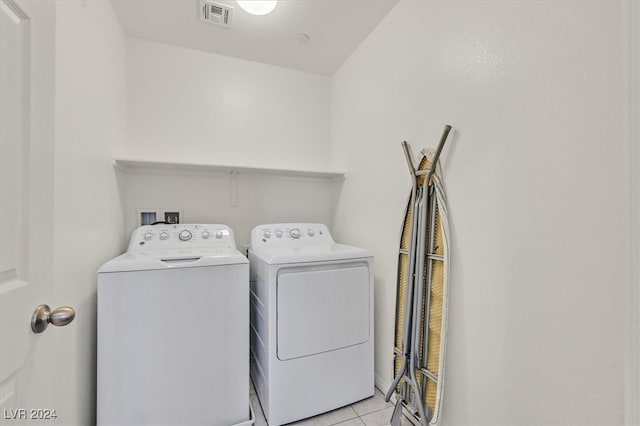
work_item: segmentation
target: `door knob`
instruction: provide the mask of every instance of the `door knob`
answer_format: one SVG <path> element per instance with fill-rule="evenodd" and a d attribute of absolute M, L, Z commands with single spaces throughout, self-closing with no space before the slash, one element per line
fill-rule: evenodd
<path fill-rule="evenodd" d="M 47 329 L 49 323 L 57 326 L 64 326 L 72 322 L 75 317 L 75 312 L 73 308 L 66 306 L 60 307 L 52 311 L 48 305 L 43 304 L 36 307 L 32 316 L 31 323 L 31 328 L 34 333 L 41 333 Z"/>

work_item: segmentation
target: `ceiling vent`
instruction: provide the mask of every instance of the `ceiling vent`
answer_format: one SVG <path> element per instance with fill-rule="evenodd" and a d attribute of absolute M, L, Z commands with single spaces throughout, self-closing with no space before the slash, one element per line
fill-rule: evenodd
<path fill-rule="evenodd" d="M 214 24 L 229 28 L 231 27 L 233 16 L 233 7 L 207 0 L 200 0 L 200 17 L 203 21 Z"/>

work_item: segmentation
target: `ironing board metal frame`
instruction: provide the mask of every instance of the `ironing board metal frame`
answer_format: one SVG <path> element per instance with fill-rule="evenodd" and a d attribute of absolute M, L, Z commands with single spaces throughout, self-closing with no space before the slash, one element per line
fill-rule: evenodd
<path fill-rule="evenodd" d="M 410 221 L 409 247 L 404 249 L 401 244 L 399 256 L 408 255 L 409 259 L 405 280 L 404 313 L 402 328 L 402 348 L 394 348 L 394 357 L 401 357 L 401 364 L 385 397 L 388 402 L 395 392 L 396 404 L 390 423 L 394 426 L 399 426 L 403 408 L 413 417 L 412 421 L 424 426 L 435 424 L 438 420 L 440 400 L 440 392 L 436 392 L 436 402 L 433 413 L 425 402 L 427 381 L 431 381 L 441 388 L 442 374 L 437 375 L 427 369 L 430 306 L 433 262 L 439 261 L 444 263 L 444 279 L 448 280 L 448 228 L 444 192 L 439 174 L 435 172 L 439 166 L 438 161 L 447 138 L 452 128 L 446 125 L 436 150 L 432 157 L 428 159 L 427 153 L 423 151 L 423 160 L 431 161 L 428 169 L 421 169 L 422 163 L 415 169 L 408 144 L 405 140 L 402 145 L 412 180 L 412 188 L 401 233 L 401 241 L 405 232 L 409 215 Z M 442 230 L 441 237 L 446 249 L 444 257 L 435 252 L 436 209 L 440 209 L 439 219 Z M 443 373 L 444 356 L 440 355 L 439 372 Z M 396 308 L 396 319 L 400 316 L 399 302 Z M 400 282 L 402 273 L 399 266 L 398 277 Z M 447 317 L 443 312 L 444 325 Z M 446 326 L 441 329 L 441 333 L 446 331 Z M 443 295 L 443 304 L 447 296 Z M 441 347 L 442 354 L 445 348 Z"/>

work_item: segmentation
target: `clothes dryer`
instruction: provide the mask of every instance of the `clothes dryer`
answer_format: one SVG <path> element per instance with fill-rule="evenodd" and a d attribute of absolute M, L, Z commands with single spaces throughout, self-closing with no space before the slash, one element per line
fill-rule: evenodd
<path fill-rule="evenodd" d="M 249 267 L 247 258 L 236 249 L 233 232 L 228 226 L 213 224 L 144 225 L 133 232 L 127 252 L 103 265 L 98 272 L 97 425 L 251 425 L 249 395 Z"/>
<path fill-rule="evenodd" d="M 278 426 L 329 411 L 374 395 L 373 258 L 368 250 L 335 243 L 327 227 L 322 224 L 300 223 L 258 225 L 252 231 L 249 255 L 251 283 L 250 328 L 251 344 L 251 376 L 265 416 L 270 426 Z"/>

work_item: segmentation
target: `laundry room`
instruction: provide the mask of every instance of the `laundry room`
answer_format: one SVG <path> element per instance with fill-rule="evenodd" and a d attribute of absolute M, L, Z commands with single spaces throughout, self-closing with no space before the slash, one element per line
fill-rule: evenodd
<path fill-rule="evenodd" d="M 98 269 L 127 250 L 134 229 L 151 221 L 227 225 L 238 249 L 244 256 L 259 235 L 275 242 L 279 226 L 257 227 L 266 224 L 312 224 L 299 230 L 306 236 L 365 249 L 359 261 L 338 260 L 345 277 L 359 276 L 365 266 L 371 278 L 371 363 L 376 405 L 335 407 L 341 416 L 318 418 L 315 424 L 375 425 L 393 422 L 395 396 L 387 403 L 382 396 L 394 388 L 400 239 L 413 178 L 406 164 L 438 146 L 445 124 L 452 127 L 440 156 L 438 174 L 446 199 L 449 274 L 447 334 L 439 425 L 607 424 L 640 425 L 640 4 L 634 0 L 593 1 L 279 0 L 273 12 L 258 17 L 244 12 L 235 0 L 215 2 L 233 10 L 233 25 L 226 27 L 201 20 L 197 14 L 202 0 L 136 1 L 112 0 L 2 0 L 2 164 L 1 403 L 3 424 L 34 424 L 48 414 L 52 425 L 91 425 L 97 422 Z M 34 308 L 42 304 L 73 307 L 76 317 L 67 325 L 36 334 L 28 327 Z M 359 327 L 347 317 L 336 316 L 331 330 L 338 340 Z M 300 331 L 282 328 L 310 346 L 321 345 Z M 262 413 L 261 405 L 252 389 L 253 416 Z M 329 271 L 324 265 L 302 284 L 311 282 Z M 293 283 L 302 270 L 285 270 Z M 263 267 L 264 274 L 280 275 L 274 266 Z M 22 139 L 24 146 L 4 143 Z"/>

